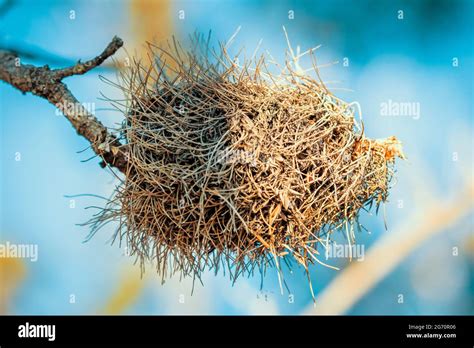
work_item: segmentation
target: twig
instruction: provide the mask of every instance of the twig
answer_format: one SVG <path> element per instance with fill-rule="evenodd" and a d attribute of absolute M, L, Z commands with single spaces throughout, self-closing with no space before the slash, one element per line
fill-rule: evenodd
<path fill-rule="evenodd" d="M 108 132 L 107 128 L 92 114 L 81 105 L 62 81 L 66 77 L 83 74 L 99 65 L 112 55 L 123 45 L 123 41 L 115 36 L 104 51 L 98 56 L 84 63 L 79 62 L 74 66 L 62 69 L 50 69 L 48 65 L 41 67 L 21 64 L 19 59 L 15 53 L 8 51 L 0 51 L 0 79 L 25 93 L 30 92 L 49 101 L 64 113 L 65 117 L 70 121 L 79 134 L 86 138 L 91 144 L 93 151 L 103 159 L 102 166 L 109 165 L 114 167 L 125 173 L 127 165 L 126 147 L 120 143 L 116 137 Z"/>
<path fill-rule="evenodd" d="M 67 57 L 52 53 L 38 46 L 33 45 L 25 42 L 17 42 L 10 44 L 10 43 L 0 46 L 0 51 L 6 51 L 10 52 L 23 59 L 27 59 L 31 62 L 48 63 L 46 64 L 61 66 L 73 65 L 77 61 L 73 58 Z M 116 70 L 116 65 L 112 63 L 103 63 L 99 66 L 95 68 L 103 71 L 107 71 Z"/>

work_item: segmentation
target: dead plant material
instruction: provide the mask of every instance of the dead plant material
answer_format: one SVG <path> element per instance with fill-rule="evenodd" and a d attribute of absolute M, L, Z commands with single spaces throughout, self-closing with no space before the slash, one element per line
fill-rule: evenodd
<path fill-rule="evenodd" d="M 119 222 L 118 236 L 126 240 L 131 254 L 137 256 L 143 262 L 153 260 L 164 279 L 177 271 L 185 276 L 199 277 L 206 268 L 217 271 L 221 268 L 229 270 L 232 280 L 257 269 L 263 272 L 270 265 L 279 267 L 282 259 L 293 258 L 307 270 L 309 265 L 318 261 L 323 235 L 356 221 L 360 209 L 386 201 L 395 158 L 403 156 L 394 136 L 384 141 L 369 140 L 365 136 L 362 127 L 355 119 L 353 106 L 336 98 L 321 81 L 299 73 L 294 68 L 296 57 L 289 59 L 278 75 L 269 71 L 265 55 L 239 64 L 228 53 L 225 44 L 216 52 L 209 49 L 209 42 L 198 38 L 191 49 L 184 49 L 174 40 L 164 49 L 149 45 L 150 66 L 136 61 L 122 77 L 121 87 L 126 93 L 125 113 L 126 119 L 122 131 L 130 152 L 128 168 L 125 179 L 106 208 L 91 223 L 94 232 L 104 224 L 114 220 Z"/>

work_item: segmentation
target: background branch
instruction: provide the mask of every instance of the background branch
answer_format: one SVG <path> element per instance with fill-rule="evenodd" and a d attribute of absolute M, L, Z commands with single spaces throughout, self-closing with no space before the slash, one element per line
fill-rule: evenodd
<path fill-rule="evenodd" d="M 442 231 L 446 231 L 462 218 L 471 213 L 474 206 L 474 187 L 468 184 L 450 203 L 444 204 L 437 200 L 420 216 L 409 222 L 398 230 L 384 235 L 377 242 L 367 253 L 363 262 L 353 262 L 339 275 L 318 295 L 316 303 L 309 306 L 301 314 L 339 315 L 344 314 L 361 298 L 405 259 L 412 252 L 420 246 L 428 239 Z"/>
<path fill-rule="evenodd" d="M 102 53 L 96 57 L 83 63 L 79 62 L 72 67 L 51 70 L 48 65 L 41 67 L 21 64 L 20 60 L 14 52 L 6 51 L 0 51 L 0 79 L 25 93 L 29 92 L 47 100 L 59 109 L 71 123 L 78 133 L 89 141 L 94 152 L 103 159 L 102 166 L 109 165 L 114 167 L 125 173 L 127 165 L 126 147 L 113 135 L 106 128 L 95 116 L 83 107 L 70 91 L 62 79 L 70 76 L 83 74 L 99 65 L 112 55 L 123 45 L 123 41 L 115 36 Z"/>

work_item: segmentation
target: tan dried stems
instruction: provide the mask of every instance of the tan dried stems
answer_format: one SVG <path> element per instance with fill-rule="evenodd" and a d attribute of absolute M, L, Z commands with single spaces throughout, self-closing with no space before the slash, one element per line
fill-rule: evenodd
<path fill-rule="evenodd" d="M 131 254 L 137 256 L 142 265 L 149 260 L 154 261 L 163 279 L 177 272 L 184 276 L 199 277 L 204 270 L 228 270 L 232 280 L 257 270 L 264 273 L 269 266 L 276 266 L 280 275 L 281 265 L 294 259 L 307 270 L 318 258 L 327 238 L 333 231 L 343 228 L 349 240 L 353 239 L 359 211 L 386 200 L 395 157 L 400 156 L 399 142 L 393 137 L 383 141 L 370 140 L 365 137 L 362 126 L 355 121 L 353 107 L 332 95 L 319 77 L 313 49 L 297 55 L 290 48 L 288 58 L 283 66 L 276 64 L 279 73 L 272 72 L 267 55 L 254 56 L 239 65 L 237 57 L 231 57 L 227 51 L 229 43 L 220 45 L 217 51 L 210 47 L 210 39 L 196 34 L 189 49 L 172 39 L 166 48 L 149 45 L 150 64 L 137 61 L 123 74 L 120 86 L 126 94 L 126 102 L 114 101 L 122 109 L 126 118 L 122 132 L 130 150 L 129 163 L 125 178 L 104 210 L 91 221 L 92 233 L 110 221 L 119 221 L 118 236 L 126 241 Z M 311 56 L 317 79 L 303 73 L 298 62 L 304 55 Z"/>

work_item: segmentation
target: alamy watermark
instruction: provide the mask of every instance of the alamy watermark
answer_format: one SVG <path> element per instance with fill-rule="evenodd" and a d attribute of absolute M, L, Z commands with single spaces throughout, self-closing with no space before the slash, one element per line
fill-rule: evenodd
<path fill-rule="evenodd" d="M 409 117 L 414 120 L 418 120 L 421 116 L 421 110 L 419 102 L 408 102 L 392 101 L 390 98 L 388 101 L 380 103 L 380 116 Z"/>
<path fill-rule="evenodd" d="M 255 153 L 243 150 L 233 150 L 227 149 L 229 150 L 217 151 L 217 163 L 222 164 L 230 164 L 235 163 L 248 164 L 252 166 L 257 166 L 257 159 Z"/>
<path fill-rule="evenodd" d="M 18 326 L 18 338 L 45 338 L 49 341 L 55 341 L 56 326 L 53 324 L 46 324 L 42 325 L 38 324 L 31 324 L 27 321 L 26 323 Z"/>
<path fill-rule="evenodd" d="M 23 258 L 30 259 L 31 262 L 36 262 L 38 259 L 38 244 L 15 244 L 8 242 L 0 243 L 0 258 Z"/>
<path fill-rule="evenodd" d="M 95 103 L 93 102 L 86 102 L 82 103 L 76 102 L 77 103 L 69 102 L 64 102 L 60 103 L 57 103 L 55 113 L 59 116 L 63 114 L 65 115 L 68 114 L 80 115 L 95 114 Z"/>
<path fill-rule="evenodd" d="M 363 261 L 365 258 L 365 245 L 359 244 L 338 244 L 335 242 L 328 245 L 325 252 L 326 261 L 330 258 L 341 258 L 354 259 L 358 261 Z"/>

